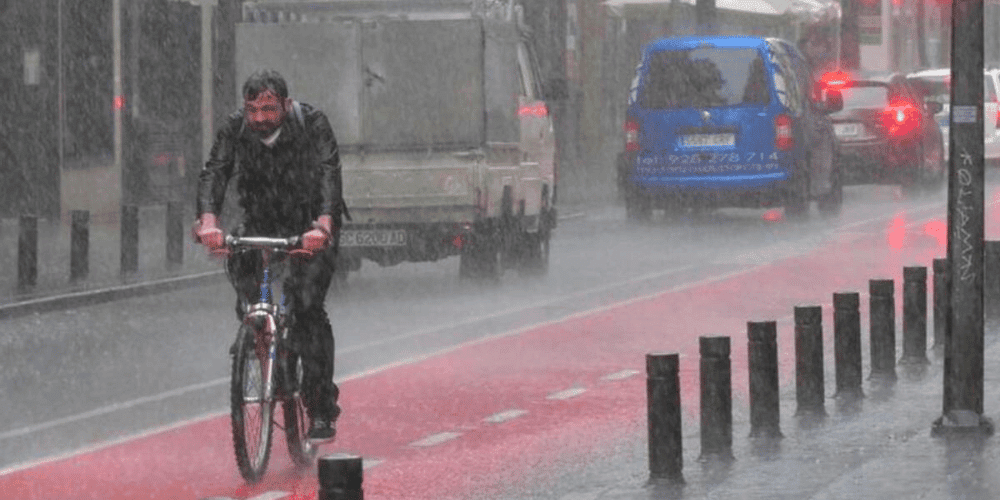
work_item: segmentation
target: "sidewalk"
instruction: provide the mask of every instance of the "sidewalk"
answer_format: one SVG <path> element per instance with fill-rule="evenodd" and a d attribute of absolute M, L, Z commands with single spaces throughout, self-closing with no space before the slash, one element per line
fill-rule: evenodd
<path fill-rule="evenodd" d="M 139 208 L 138 272 L 123 276 L 121 269 L 120 229 L 117 222 L 96 221 L 92 219 L 89 225 L 89 272 L 86 278 L 75 283 L 70 282 L 70 234 L 71 224 L 68 220 L 62 221 L 38 220 L 37 280 L 35 286 L 22 290 L 18 288 L 18 253 L 19 223 L 17 219 L 0 219 L 0 265 L 5 270 L 0 276 L 0 317 L 29 312 L 59 308 L 55 303 L 70 296 L 74 298 L 73 304 L 87 303 L 88 298 L 92 301 L 114 300 L 112 296 L 132 296 L 165 287 L 177 288 L 188 282 L 197 282 L 220 278 L 222 270 L 221 263 L 211 259 L 201 247 L 193 243 L 186 233 L 183 248 L 183 259 L 180 265 L 168 265 L 166 254 L 166 205 L 143 207 Z"/>
<path fill-rule="evenodd" d="M 649 484 L 646 432 L 639 432 L 634 442 L 626 443 L 605 458 L 574 472 L 572 492 L 556 497 L 541 494 L 529 498 L 557 498 L 561 500 L 745 499 L 929 499 L 987 500 L 1000 497 L 1000 443 L 996 438 L 971 435 L 932 436 L 931 428 L 942 412 L 942 359 L 938 350 L 923 374 L 913 367 L 897 366 L 898 382 L 881 387 L 869 380 L 864 384 L 865 397 L 858 408 L 841 407 L 834 398 L 827 398 L 827 418 L 819 420 L 795 415 L 794 383 L 783 388 L 781 395 L 781 440 L 749 439 L 748 401 L 733 398 L 733 461 L 715 459 L 699 460 L 700 439 L 697 416 L 684 412 L 684 483 Z M 1000 366 L 1000 347 L 996 327 L 986 334 L 985 416 L 995 424 L 1000 407 L 1000 378 L 992 367 Z"/>

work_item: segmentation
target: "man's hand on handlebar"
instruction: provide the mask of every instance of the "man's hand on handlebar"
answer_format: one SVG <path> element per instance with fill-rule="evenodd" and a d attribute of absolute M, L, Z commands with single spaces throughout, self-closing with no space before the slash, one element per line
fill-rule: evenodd
<path fill-rule="evenodd" d="M 225 243 L 223 232 L 217 225 L 217 218 L 215 214 L 206 212 L 196 221 L 193 230 L 193 237 L 196 242 L 205 246 L 212 255 L 225 257 L 229 255 L 229 251 Z"/>
<path fill-rule="evenodd" d="M 332 231 L 332 216 L 328 215 L 322 215 L 313 222 L 311 229 L 302 234 L 302 250 L 312 254 L 320 252 L 330 246 L 333 240 Z"/>

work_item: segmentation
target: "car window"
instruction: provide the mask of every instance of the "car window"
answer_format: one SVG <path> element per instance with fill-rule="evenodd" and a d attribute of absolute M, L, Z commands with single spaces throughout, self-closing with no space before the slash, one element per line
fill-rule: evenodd
<path fill-rule="evenodd" d="M 794 115 L 798 115 L 803 111 L 802 98 L 802 92 L 789 54 L 782 43 L 770 43 L 771 50 L 770 55 L 771 61 L 775 68 L 774 77 L 774 82 L 780 102 Z"/>
<path fill-rule="evenodd" d="M 765 67 L 758 50 L 750 48 L 726 48 L 704 47 L 690 50 L 673 50 L 661 51 L 651 54 L 639 98 L 640 105 L 645 108 L 658 109 L 688 107 L 712 107 L 753 103 L 762 104 L 770 101 Z"/>
<path fill-rule="evenodd" d="M 880 108 L 888 106 L 889 102 L 889 89 L 887 85 L 875 82 L 856 82 L 842 89 L 841 93 L 843 97 L 844 109 L 855 108 Z"/>
<path fill-rule="evenodd" d="M 984 75 L 984 89 L 983 96 L 984 102 L 995 102 L 997 99 L 997 95 L 992 75 L 986 74 L 988 75 Z"/>

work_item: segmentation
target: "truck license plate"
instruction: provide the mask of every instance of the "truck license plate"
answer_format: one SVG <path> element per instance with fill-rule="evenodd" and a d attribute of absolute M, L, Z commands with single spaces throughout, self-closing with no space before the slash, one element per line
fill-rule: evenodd
<path fill-rule="evenodd" d="M 351 230 L 349 229 L 340 231 L 339 244 L 342 247 L 374 247 L 397 246 L 405 246 L 407 243 L 407 235 L 405 230 Z"/>

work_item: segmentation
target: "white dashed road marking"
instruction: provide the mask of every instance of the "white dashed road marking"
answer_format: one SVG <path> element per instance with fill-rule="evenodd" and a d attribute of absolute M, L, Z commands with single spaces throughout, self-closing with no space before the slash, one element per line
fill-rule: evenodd
<path fill-rule="evenodd" d="M 584 388 L 571 388 L 548 395 L 546 399 L 553 400 L 564 400 L 572 398 L 584 393 L 588 389 Z"/>
<path fill-rule="evenodd" d="M 612 381 L 623 380 L 639 374 L 640 372 L 636 370 L 627 369 L 621 371 L 609 374 L 602 377 L 601 376 L 601 380 L 608 381 Z"/>
<path fill-rule="evenodd" d="M 462 434 L 458 432 L 441 432 L 443 433 L 434 434 L 409 444 L 410 446 L 417 447 L 428 447 L 437 445 L 452 440 L 461 436 Z"/>
<path fill-rule="evenodd" d="M 494 424 L 501 423 L 515 419 L 529 413 L 525 410 L 513 409 L 494 414 L 484 419 L 485 422 Z"/>

